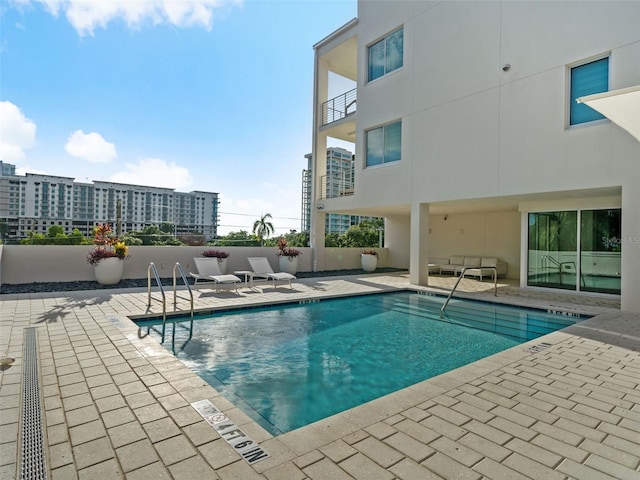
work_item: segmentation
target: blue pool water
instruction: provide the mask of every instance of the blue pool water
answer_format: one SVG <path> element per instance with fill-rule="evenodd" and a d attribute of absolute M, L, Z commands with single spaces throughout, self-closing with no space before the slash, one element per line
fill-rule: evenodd
<path fill-rule="evenodd" d="M 218 313 L 195 321 L 192 339 L 188 341 L 188 330 L 175 329 L 175 343 L 171 346 L 171 325 L 164 345 L 201 377 L 273 434 L 286 432 L 472 362 L 574 323 L 580 318 L 478 302 L 452 299 L 444 317 L 439 314 L 444 298 L 407 292 L 399 292 L 326 300 L 316 302 Z"/>

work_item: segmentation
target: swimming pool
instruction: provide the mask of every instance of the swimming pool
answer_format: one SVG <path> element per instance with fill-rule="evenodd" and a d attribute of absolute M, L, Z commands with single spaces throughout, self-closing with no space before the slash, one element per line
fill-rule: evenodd
<path fill-rule="evenodd" d="M 584 318 L 458 299 L 451 300 L 444 316 L 439 313 L 445 298 L 408 292 L 399 292 L 317 301 L 307 303 L 230 311 L 196 319 L 192 338 L 188 341 L 188 330 L 176 329 L 173 351 L 184 363 L 273 435 L 289 431 L 517 345 L 572 324 Z M 165 348 L 172 349 L 170 335 Z"/>

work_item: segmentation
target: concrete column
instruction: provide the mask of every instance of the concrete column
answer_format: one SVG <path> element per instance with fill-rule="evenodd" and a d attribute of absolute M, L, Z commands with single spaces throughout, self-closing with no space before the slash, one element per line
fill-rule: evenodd
<path fill-rule="evenodd" d="M 428 286 L 428 263 L 429 241 L 429 204 L 412 204 L 411 211 L 410 234 L 410 284 Z"/>
<path fill-rule="evenodd" d="M 622 269 L 621 276 L 621 310 L 640 313 L 640 185 L 637 181 L 631 182 L 630 178 L 628 183 L 624 184 L 622 190 L 622 237 L 621 260 Z"/>

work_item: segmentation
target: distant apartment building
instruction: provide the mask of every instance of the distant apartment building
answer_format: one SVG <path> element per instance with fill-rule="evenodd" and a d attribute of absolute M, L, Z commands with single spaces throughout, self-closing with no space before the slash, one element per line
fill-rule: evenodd
<path fill-rule="evenodd" d="M 27 236 L 29 232 L 46 233 L 50 226 L 61 225 L 68 235 L 76 228 L 85 236 L 91 235 L 93 226 L 99 222 L 120 223 L 123 233 L 166 223 L 173 225 L 175 235 L 194 234 L 203 234 L 207 239 L 216 238 L 219 219 L 219 204 L 218 193 L 195 191 L 187 193 L 177 192 L 173 189 L 97 181 L 91 183 L 77 182 L 70 177 L 27 173 L 23 176 L 15 174 L 15 166 L 0 162 L 0 221 L 3 225 L 3 233 L 6 239 L 18 240 Z"/>
<path fill-rule="evenodd" d="M 353 195 L 354 155 L 346 149 L 330 146 L 327 150 L 326 159 L 326 173 L 320 181 L 324 192 L 329 196 Z M 306 154 L 307 169 L 302 172 L 302 231 L 310 232 L 311 224 L 311 216 L 312 194 L 311 188 L 313 167 L 312 162 L 312 154 Z M 334 213 L 328 213 L 325 218 L 325 233 L 330 234 L 334 233 L 341 234 L 345 233 L 352 225 L 356 225 L 365 220 L 373 220 L 379 217 Z"/>

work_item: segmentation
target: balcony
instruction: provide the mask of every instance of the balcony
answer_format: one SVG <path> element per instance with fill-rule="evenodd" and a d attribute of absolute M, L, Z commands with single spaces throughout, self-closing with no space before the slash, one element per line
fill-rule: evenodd
<path fill-rule="evenodd" d="M 357 87 L 327 101 L 322 104 L 322 125 L 324 126 L 342 119 L 356 112 Z"/>

